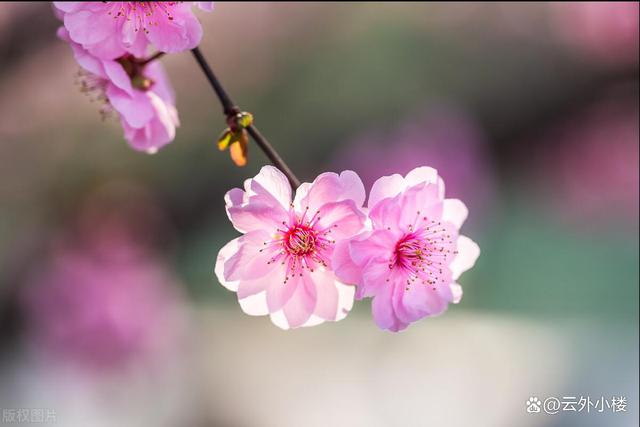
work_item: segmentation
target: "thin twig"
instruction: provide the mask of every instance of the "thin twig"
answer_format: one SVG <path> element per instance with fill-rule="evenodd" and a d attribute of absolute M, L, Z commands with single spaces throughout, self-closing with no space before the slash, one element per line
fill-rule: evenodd
<path fill-rule="evenodd" d="M 223 108 L 223 112 L 228 119 L 236 115 L 241 111 L 233 102 L 204 57 L 198 47 L 192 49 L 192 53 L 216 94 Z M 300 187 L 300 181 L 268 141 L 259 131 L 254 125 L 248 125 L 247 130 L 258 146 L 266 155 L 272 163 L 275 166 L 287 177 L 294 189 Z"/>

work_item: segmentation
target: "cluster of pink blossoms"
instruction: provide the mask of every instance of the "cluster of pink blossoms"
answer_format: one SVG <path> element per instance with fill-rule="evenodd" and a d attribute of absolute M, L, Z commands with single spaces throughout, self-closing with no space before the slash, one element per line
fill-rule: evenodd
<path fill-rule="evenodd" d="M 54 2 L 54 10 L 65 25 L 58 30 L 59 37 L 70 44 L 77 62 L 81 67 L 80 78 L 81 90 L 88 93 L 102 103 L 101 113 L 118 115 L 127 140 L 134 149 L 153 153 L 174 139 L 176 128 L 179 124 L 174 95 L 161 65 L 157 61 L 145 62 L 151 52 L 173 53 L 191 49 L 197 46 L 202 36 L 202 29 L 192 10 L 192 2 Z M 208 11 L 212 9 L 213 2 L 196 2 L 201 9 Z"/>
<path fill-rule="evenodd" d="M 467 208 L 460 200 L 444 198 L 444 184 L 434 168 L 423 167 L 412 170 L 406 177 L 395 175 L 380 178 L 373 185 L 365 208 L 365 187 L 355 172 L 325 173 L 298 188 L 294 198 L 287 178 L 275 167 L 265 166 L 255 178 L 246 181 L 244 190 L 232 189 L 225 197 L 227 213 L 235 228 L 243 234 L 220 250 L 214 269 L 222 285 L 237 293 L 241 308 L 249 315 L 268 315 L 277 326 L 287 329 L 344 319 L 352 307 L 354 299 L 373 298 L 372 309 L 374 320 L 380 328 L 398 332 L 419 319 L 440 314 L 452 303 L 460 302 L 462 290 L 457 281 L 462 272 L 472 267 L 479 254 L 478 245 L 457 233 L 467 215 Z M 95 95 L 103 104 L 102 113 L 118 113 L 126 138 L 133 148 L 151 153 L 173 140 L 178 121 L 173 92 L 161 67 L 150 54 L 178 52 L 196 47 L 202 36 L 202 28 L 192 12 L 192 2 L 54 2 L 56 13 L 65 25 L 58 30 L 59 37 L 69 43 L 80 66 L 82 90 Z M 213 2 L 197 2 L 200 9 L 211 10 Z"/>
<path fill-rule="evenodd" d="M 460 274 L 473 266 L 480 252 L 476 243 L 458 232 L 468 213 L 461 200 L 444 198 L 444 184 L 435 169 L 427 167 L 416 168 L 403 177 L 397 174 L 380 178 L 373 185 L 365 208 L 365 189 L 358 175 L 350 171 L 322 174 L 311 183 L 301 184 L 292 200 L 292 190 L 285 176 L 276 168 L 266 165 L 255 178 L 245 181 L 244 189 L 232 189 L 225 197 L 227 213 L 235 228 L 243 234 L 220 249 L 215 268 L 218 279 L 227 288 L 237 293 L 241 308 L 249 315 L 269 315 L 274 324 L 284 329 L 313 325 L 344 319 L 352 307 L 354 298 L 373 297 L 372 310 L 374 320 L 381 329 L 400 331 L 419 319 L 444 313 L 449 303 L 459 303 L 463 289 L 457 282 Z"/>

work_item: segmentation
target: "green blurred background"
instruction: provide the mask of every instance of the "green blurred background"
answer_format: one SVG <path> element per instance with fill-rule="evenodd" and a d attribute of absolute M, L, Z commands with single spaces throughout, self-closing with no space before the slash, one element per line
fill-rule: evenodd
<path fill-rule="evenodd" d="M 448 195 L 466 200 L 471 215 L 462 232 L 477 241 L 483 251 L 474 269 L 463 275 L 464 298 L 442 317 L 424 320 L 397 336 L 377 330 L 370 317 L 369 301 L 356 302 L 353 313 L 342 322 L 289 332 L 278 331 L 266 318 L 245 317 L 232 294 L 217 283 L 212 269 L 218 249 L 237 235 L 225 216 L 223 194 L 257 172 L 268 160 L 252 145 L 248 166 L 238 169 L 214 143 L 225 122 L 210 88 L 188 52 L 162 58 L 175 88 L 181 124 L 174 142 L 153 156 L 134 152 L 124 141 L 116 119 L 101 121 L 97 110 L 73 83 L 77 68 L 69 48 L 54 36 L 58 23 L 47 3 L 0 4 L 0 408 L 46 408 L 55 410 L 57 425 L 386 426 L 465 425 L 494 426 L 638 426 L 638 3 L 591 4 L 531 3 L 218 3 L 212 14 L 198 13 L 206 33 L 200 47 L 237 103 L 254 114 L 259 127 L 304 182 L 326 170 L 355 169 L 369 187 L 376 177 L 425 165 L 437 166 L 447 185 Z M 115 310 L 99 308 L 108 297 L 73 289 L 60 309 L 57 291 L 46 280 L 63 254 L 106 249 L 137 252 L 170 283 L 135 293 Z M 529 397 L 627 397 L 627 412 L 529 414 L 525 403 Z M 100 264 L 92 274 L 103 278 L 109 295 L 111 283 L 145 281 Z M 64 316 L 53 337 L 43 335 L 42 324 L 54 324 Z M 91 341 L 75 353 L 59 348 Z M 83 322 L 74 317 L 93 319 L 85 329 L 68 327 Z M 153 341 L 154 346 L 139 348 L 129 341 Z M 97 312 L 110 314 L 107 320 L 94 321 Z"/>

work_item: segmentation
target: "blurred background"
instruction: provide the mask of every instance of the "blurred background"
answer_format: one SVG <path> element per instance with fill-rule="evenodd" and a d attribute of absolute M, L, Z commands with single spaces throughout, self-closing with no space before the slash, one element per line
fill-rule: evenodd
<path fill-rule="evenodd" d="M 234 296 L 217 283 L 212 269 L 219 247 L 237 235 L 224 213 L 223 193 L 255 174 L 268 160 L 252 145 L 248 166 L 239 169 L 214 144 L 224 124 L 219 105 L 189 52 L 163 57 L 176 92 L 181 124 L 175 141 L 155 155 L 140 154 L 127 147 L 116 119 L 104 121 L 73 80 L 78 68 L 67 45 L 55 38 L 57 22 L 48 3 L 0 3 L 0 408 L 6 413 L 26 409 L 62 426 L 481 426 L 638 426 L 638 176 L 639 138 L 638 75 L 638 3 L 427 3 L 218 3 L 211 14 L 198 13 L 205 31 L 201 48 L 238 104 L 256 115 L 256 123 L 305 182 L 324 171 L 356 170 L 368 188 L 377 177 L 426 165 L 435 166 L 446 181 L 448 196 L 464 199 L 471 211 L 463 232 L 478 242 L 483 251 L 474 269 L 461 276 L 465 297 L 444 316 L 421 321 L 399 335 L 379 331 L 371 319 L 369 301 L 356 302 L 353 313 L 342 322 L 284 333 L 264 318 L 243 315 Z M 626 411 L 559 412 L 555 415 L 526 412 L 529 397 L 611 398 L 626 397 Z"/>

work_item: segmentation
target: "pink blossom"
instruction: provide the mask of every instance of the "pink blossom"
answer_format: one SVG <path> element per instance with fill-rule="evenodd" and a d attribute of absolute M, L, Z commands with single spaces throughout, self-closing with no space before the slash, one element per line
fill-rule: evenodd
<path fill-rule="evenodd" d="M 194 48 L 199 44 L 202 36 L 202 28 L 197 18 L 193 15 L 191 2 L 54 2 L 55 11 L 63 21 L 71 40 L 85 48 L 90 54 L 103 59 L 116 59 L 128 53 L 141 57 L 146 55 L 150 44 L 159 51 L 169 53 L 178 52 Z M 197 2 L 200 9 L 212 10 L 212 2 Z"/>
<path fill-rule="evenodd" d="M 82 68 L 80 75 L 81 90 L 89 94 L 95 100 L 101 103 L 101 113 L 106 116 L 115 111 L 119 116 L 125 137 L 134 149 L 152 153 L 173 140 L 175 136 L 175 130 L 179 123 L 175 103 L 175 97 L 161 64 L 155 61 L 143 66 L 138 65 L 135 58 L 127 55 L 116 60 L 106 60 L 95 57 L 80 45 L 72 41 L 67 30 L 62 26 L 58 31 L 59 38 L 70 43 L 76 60 Z"/>
<path fill-rule="evenodd" d="M 304 183 L 298 189 L 292 204 L 292 190 L 285 176 L 278 169 L 266 165 L 255 178 L 245 181 L 244 191 L 236 187 L 225 195 L 227 213 L 235 228 L 244 235 L 230 242 L 219 251 L 215 268 L 216 275 L 223 286 L 237 293 L 241 308 L 249 315 L 269 315 L 274 324 L 284 329 L 316 325 L 326 321 L 338 321 L 345 317 L 353 305 L 354 287 L 338 281 L 331 268 L 330 262 L 335 245 L 343 239 L 348 239 L 362 230 L 366 217 L 361 209 L 365 199 L 364 186 L 355 172 L 345 171 L 338 175 L 334 173 L 322 173 L 312 184 Z"/>
<path fill-rule="evenodd" d="M 466 206 L 458 199 L 444 199 L 444 183 L 434 168 L 421 167 L 412 170 L 404 178 L 397 174 L 380 178 L 374 184 L 371 190 L 368 203 L 371 228 L 350 240 L 338 242 L 334 251 L 332 263 L 338 278 L 346 283 L 357 284 L 356 298 L 373 297 L 372 311 L 375 322 L 380 328 L 396 331 L 406 328 L 409 324 L 425 317 L 438 315 L 445 311 L 450 303 L 458 303 L 462 295 L 462 288 L 456 281 L 462 273 L 473 266 L 479 254 L 479 248 L 473 241 L 457 233 L 468 214 Z"/>
<path fill-rule="evenodd" d="M 102 371 L 123 368 L 131 363 L 159 361 L 165 356 L 169 356 L 179 340 L 184 316 L 182 295 L 178 292 L 175 278 L 161 264 L 137 247 L 120 243 L 116 245 L 102 242 L 94 248 L 66 243 L 58 248 L 24 289 L 23 298 L 25 313 L 33 349 L 46 356 L 78 366 Z"/>

